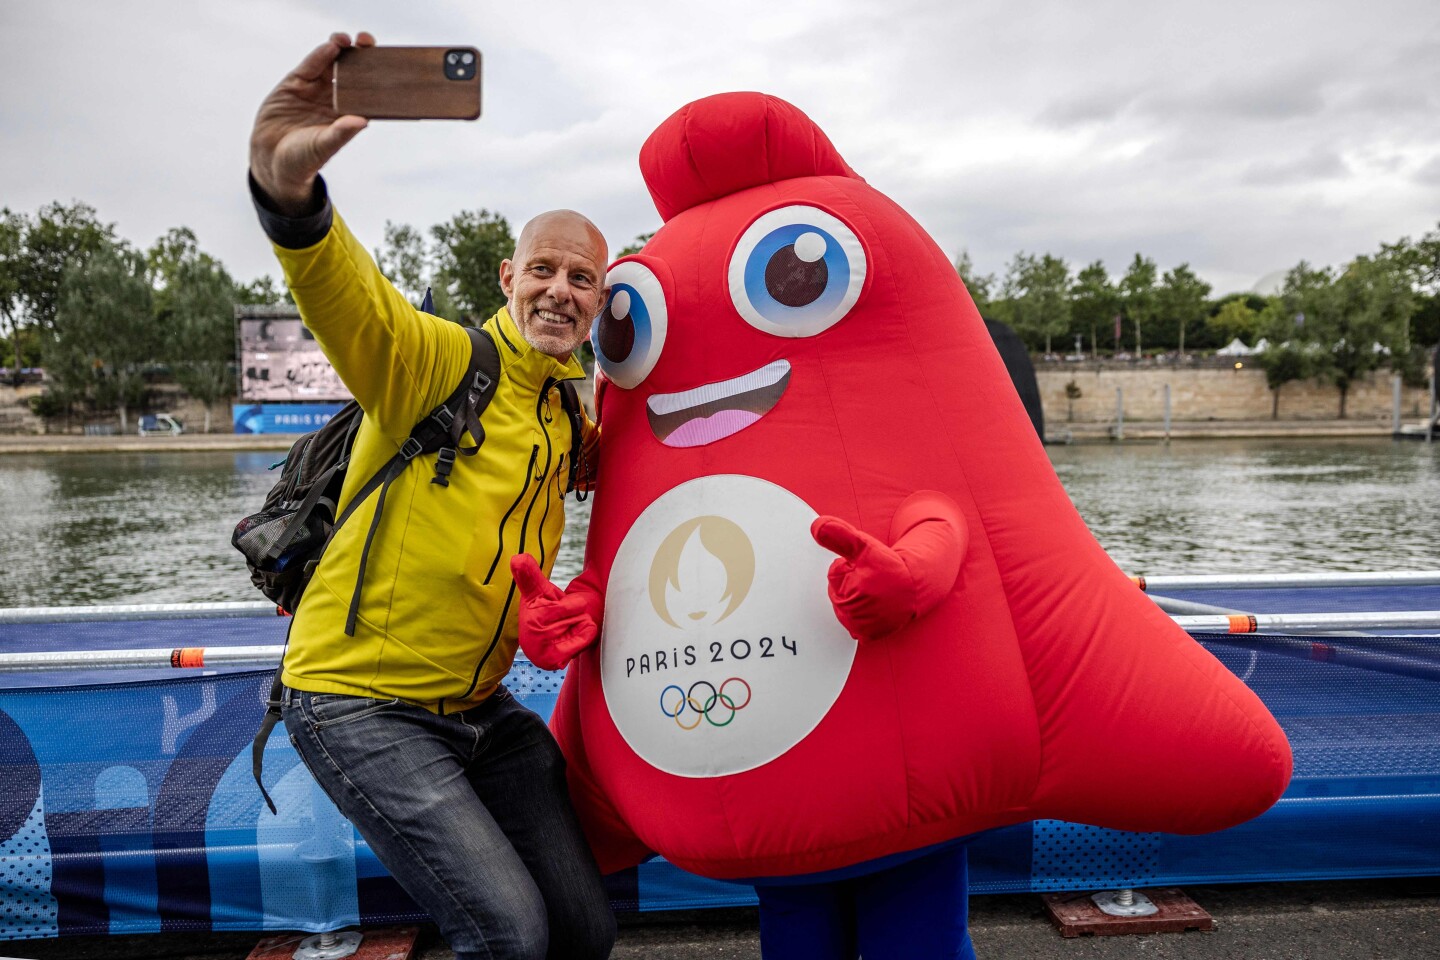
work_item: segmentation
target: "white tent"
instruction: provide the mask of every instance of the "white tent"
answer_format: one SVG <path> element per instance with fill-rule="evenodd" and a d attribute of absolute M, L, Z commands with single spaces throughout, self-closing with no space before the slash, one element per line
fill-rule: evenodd
<path fill-rule="evenodd" d="M 1243 343 L 1239 338 L 1235 338 L 1230 343 L 1216 351 L 1216 356 L 1249 356 L 1256 352 Z"/>

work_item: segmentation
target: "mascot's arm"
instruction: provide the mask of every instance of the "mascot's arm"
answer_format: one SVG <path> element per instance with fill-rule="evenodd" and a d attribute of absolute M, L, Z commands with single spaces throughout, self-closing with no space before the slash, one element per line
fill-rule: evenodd
<path fill-rule="evenodd" d="M 834 516 L 817 517 L 810 529 L 817 543 L 840 556 L 829 567 L 829 595 L 838 619 L 857 640 L 871 640 L 887 636 L 929 612 L 954 588 L 968 543 L 967 525 L 957 504 L 944 493 L 923 490 L 908 497 L 897 509 L 891 525 L 889 545 Z"/>
<path fill-rule="evenodd" d="M 530 555 L 520 554 L 511 558 L 510 563 L 513 577 L 522 597 L 518 615 L 520 647 L 533 664 L 545 670 L 561 670 L 580 652 L 594 644 L 598 638 L 603 601 L 590 576 L 588 568 L 563 591 L 553 584 Z"/>
<path fill-rule="evenodd" d="M 577 816 L 602 874 L 609 874 L 637 865 L 654 855 L 633 833 L 593 777 L 580 730 L 576 677 L 573 670 L 567 677 L 550 724 L 566 758 L 566 772 L 569 790 Z M 576 669 L 589 665 L 582 662 Z"/>

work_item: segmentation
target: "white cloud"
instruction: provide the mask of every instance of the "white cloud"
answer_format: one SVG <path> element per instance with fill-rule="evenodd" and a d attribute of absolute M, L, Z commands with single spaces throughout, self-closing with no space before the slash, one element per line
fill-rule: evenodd
<path fill-rule="evenodd" d="M 113 4 L 92 0 L 31 1 L 0 6 L 0 204 L 30 211 L 51 200 L 85 199 L 139 244 L 184 223 L 241 278 L 275 270 L 245 198 L 242 180 L 250 121 L 263 94 L 329 29 L 366 27 L 390 43 L 475 43 L 485 55 L 485 116 L 476 124 L 374 124 L 328 170 L 337 201 L 361 236 L 374 245 L 387 218 L 427 226 L 464 208 L 487 207 L 518 223 L 549 206 L 572 206 L 590 213 L 617 247 L 658 223 L 635 164 L 639 145 L 660 120 L 689 100 L 723 90 L 759 89 L 790 99 L 817 120 L 857 171 L 908 209 L 950 254 L 966 246 L 981 270 L 999 270 L 1016 250 L 1052 251 L 1078 266 L 1100 257 L 1117 273 L 1138 249 L 1168 267 L 1185 260 L 1222 291 L 1249 286 L 1258 276 L 1302 259 L 1332 264 L 1440 221 L 1440 9 L 1428 0 L 1290 3 L 1225 1 L 1188 7 L 1115 0 L 1091 3 L 912 0 L 882 5 L 848 0 L 684 5 L 647 0 L 608 5 L 559 0 L 543 5 L 356 1 L 339 23 L 330 4 L 289 2 Z"/>

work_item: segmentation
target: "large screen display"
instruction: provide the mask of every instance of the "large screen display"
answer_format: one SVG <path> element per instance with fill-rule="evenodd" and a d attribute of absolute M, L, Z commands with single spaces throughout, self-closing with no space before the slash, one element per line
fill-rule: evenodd
<path fill-rule="evenodd" d="M 261 307 L 237 310 L 240 401 L 247 403 L 307 403 L 319 401 L 345 401 L 351 396 L 294 310 Z"/>

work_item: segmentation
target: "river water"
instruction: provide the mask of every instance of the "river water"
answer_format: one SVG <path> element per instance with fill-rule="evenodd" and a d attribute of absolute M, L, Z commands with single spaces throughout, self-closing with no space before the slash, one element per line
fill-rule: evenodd
<path fill-rule="evenodd" d="M 1073 446 L 1048 448 L 1058 474 L 1098 540 L 1126 571 L 1145 574 L 1440 569 L 1440 445 L 1374 440 L 1304 439 Z M 267 470 L 280 453 L 177 452 L 0 456 L 0 607 L 260 599 L 228 537 L 238 518 L 256 510 L 277 475 Z M 564 581 L 578 572 L 589 505 L 569 503 L 570 524 L 557 561 L 556 579 Z"/>

